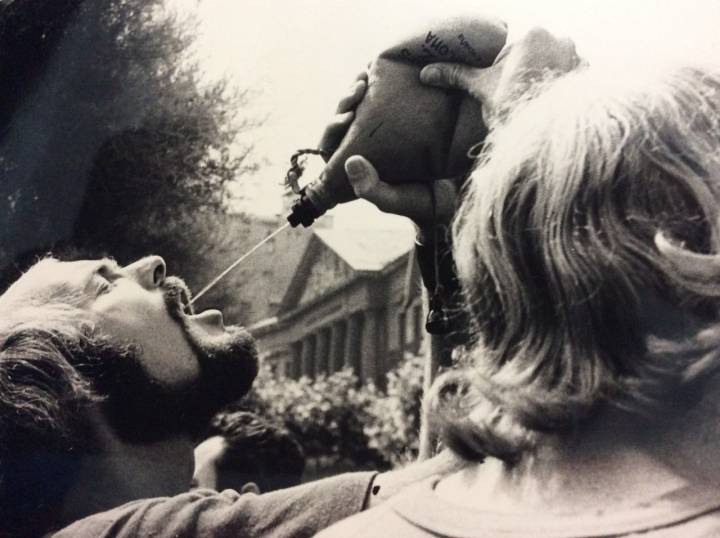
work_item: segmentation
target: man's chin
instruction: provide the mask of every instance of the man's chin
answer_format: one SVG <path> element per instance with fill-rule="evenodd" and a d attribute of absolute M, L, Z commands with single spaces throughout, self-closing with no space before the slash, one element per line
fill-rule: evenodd
<path fill-rule="evenodd" d="M 247 331 L 239 327 L 230 327 L 225 331 L 212 337 L 186 330 L 188 341 L 195 352 L 200 366 L 200 376 L 188 386 L 180 388 L 171 388 L 150 377 L 144 369 L 136 348 L 130 347 L 120 350 L 112 343 L 98 350 L 106 353 L 98 363 L 103 367 L 91 375 L 99 393 L 108 396 L 102 405 L 108 419 L 121 439 L 134 443 L 148 443 L 166 439 L 174 435 L 198 436 L 207 428 L 210 419 L 219 410 L 240 398 L 248 392 L 258 372 L 257 350 L 253 339 Z"/>
<path fill-rule="evenodd" d="M 258 361 L 256 344 L 252 336 L 244 328 L 237 326 L 228 326 L 221 334 L 210 334 L 196 327 L 187 327 L 187 333 L 191 344 L 197 354 L 201 370 L 199 386 L 202 397 L 206 397 L 219 408 L 237 400 L 243 396 L 249 391 L 258 372 Z"/>

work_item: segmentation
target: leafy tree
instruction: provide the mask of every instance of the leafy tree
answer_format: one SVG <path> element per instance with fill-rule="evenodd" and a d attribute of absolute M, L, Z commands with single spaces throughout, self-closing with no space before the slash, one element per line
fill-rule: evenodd
<path fill-rule="evenodd" d="M 123 263 L 151 252 L 163 255 L 171 266 L 189 275 L 192 284 L 199 285 L 217 268 L 206 261 L 223 237 L 228 182 L 253 169 L 249 157 L 250 148 L 237 145 L 238 135 L 254 124 L 241 116 L 248 94 L 234 90 L 223 80 L 204 86 L 199 79 L 199 67 L 188 55 L 195 25 L 165 7 L 164 0 L 12 0 L 0 9 L 0 44 L 13 43 L 6 54 L 0 53 L 0 74 L 14 74 L 5 85 L 11 97 L 0 113 L 0 204 L 4 205 L 0 225 L 0 265 L 5 265 L 24 254 L 70 246 L 84 253 L 110 253 Z M 47 40 L 49 44 L 36 54 L 34 46 Z"/>
<path fill-rule="evenodd" d="M 10 118 L 23 97 L 37 81 L 48 58 L 67 24 L 75 13 L 82 0 L 36 0 L 32 2 L 17 0 L 0 0 L 0 96 L 0 132 L 4 131 Z"/>

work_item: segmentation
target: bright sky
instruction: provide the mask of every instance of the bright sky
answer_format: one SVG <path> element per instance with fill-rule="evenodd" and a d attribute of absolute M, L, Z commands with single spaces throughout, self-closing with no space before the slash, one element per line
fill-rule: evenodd
<path fill-rule="evenodd" d="M 259 184 L 251 189 L 244 183 L 242 188 L 250 210 L 267 214 L 281 212 L 281 182 L 293 150 L 315 145 L 338 100 L 345 92 L 356 75 L 377 52 L 403 34 L 402 28 L 416 28 L 424 18 L 460 14 L 493 14 L 509 22 L 511 37 L 534 25 L 541 25 L 575 40 L 579 53 L 592 62 L 610 62 L 623 66 L 640 51 L 653 62 L 676 56 L 710 56 L 720 60 L 720 40 L 717 28 L 720 23 L 720 2 L 714 0 L 441 0 L 253 0 L 172 0 L 185 9 L 197 10 L 201 21 L 197 50 L 207 76 L 228 75 L 240 85 L 259 91 L 250 104 L 250 113 L 265 118 L 264 127 L 252 133 L 257 155 L 268 160 L 257 177 Z M 336 223 L 349 226 L 360 220 L 386 226 L 388 222 L 352 203 L 334 211 Z"/>

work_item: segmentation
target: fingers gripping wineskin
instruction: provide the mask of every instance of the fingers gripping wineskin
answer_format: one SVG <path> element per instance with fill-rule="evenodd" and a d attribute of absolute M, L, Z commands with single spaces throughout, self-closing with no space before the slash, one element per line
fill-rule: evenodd
<path fill-rule="evenodd" d="M 423 85 L 418 74 L 425 65 L 436 62 L 458 62 L 477 67 L 489 67 L 506 42 L 506 26 L 497 20 L 475 18 L 453 18 L 426 26 L 380 53 L 369 66 L 367 93 L 357 108 L 354 119 L 340 145 L 328 162 L 320 178 L 307 186 L 288 219 L 295 226 L 300 223 L 307 227 L 319 216 L 336 205 L 356 198 L 345 174 L 344 163 L 351 155 L 362 155 L 373 163 L 384 181 L 399 183 L 404 182 L 430 181 L 465 174 L 473 164 L 468 150 L 482 141 L 487 132 L 482 120 L 481 103 L 459 90 L 446 90 Z"/>

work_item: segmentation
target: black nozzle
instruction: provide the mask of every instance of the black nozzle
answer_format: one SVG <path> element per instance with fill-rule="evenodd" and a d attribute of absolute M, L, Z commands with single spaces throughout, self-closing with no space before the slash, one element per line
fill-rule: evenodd
<path fill-rule="evenodd" d="M 300 197 L 292 206 L 290 214 L 287 216 L 287 220 L 293 228 L 297 227 L 300 223 L 306 228 L 312 225 L 317 218 L 323 214 L 317 209 L 310 199 L 306 196 L 303 189 L 300 194 Z"/>

